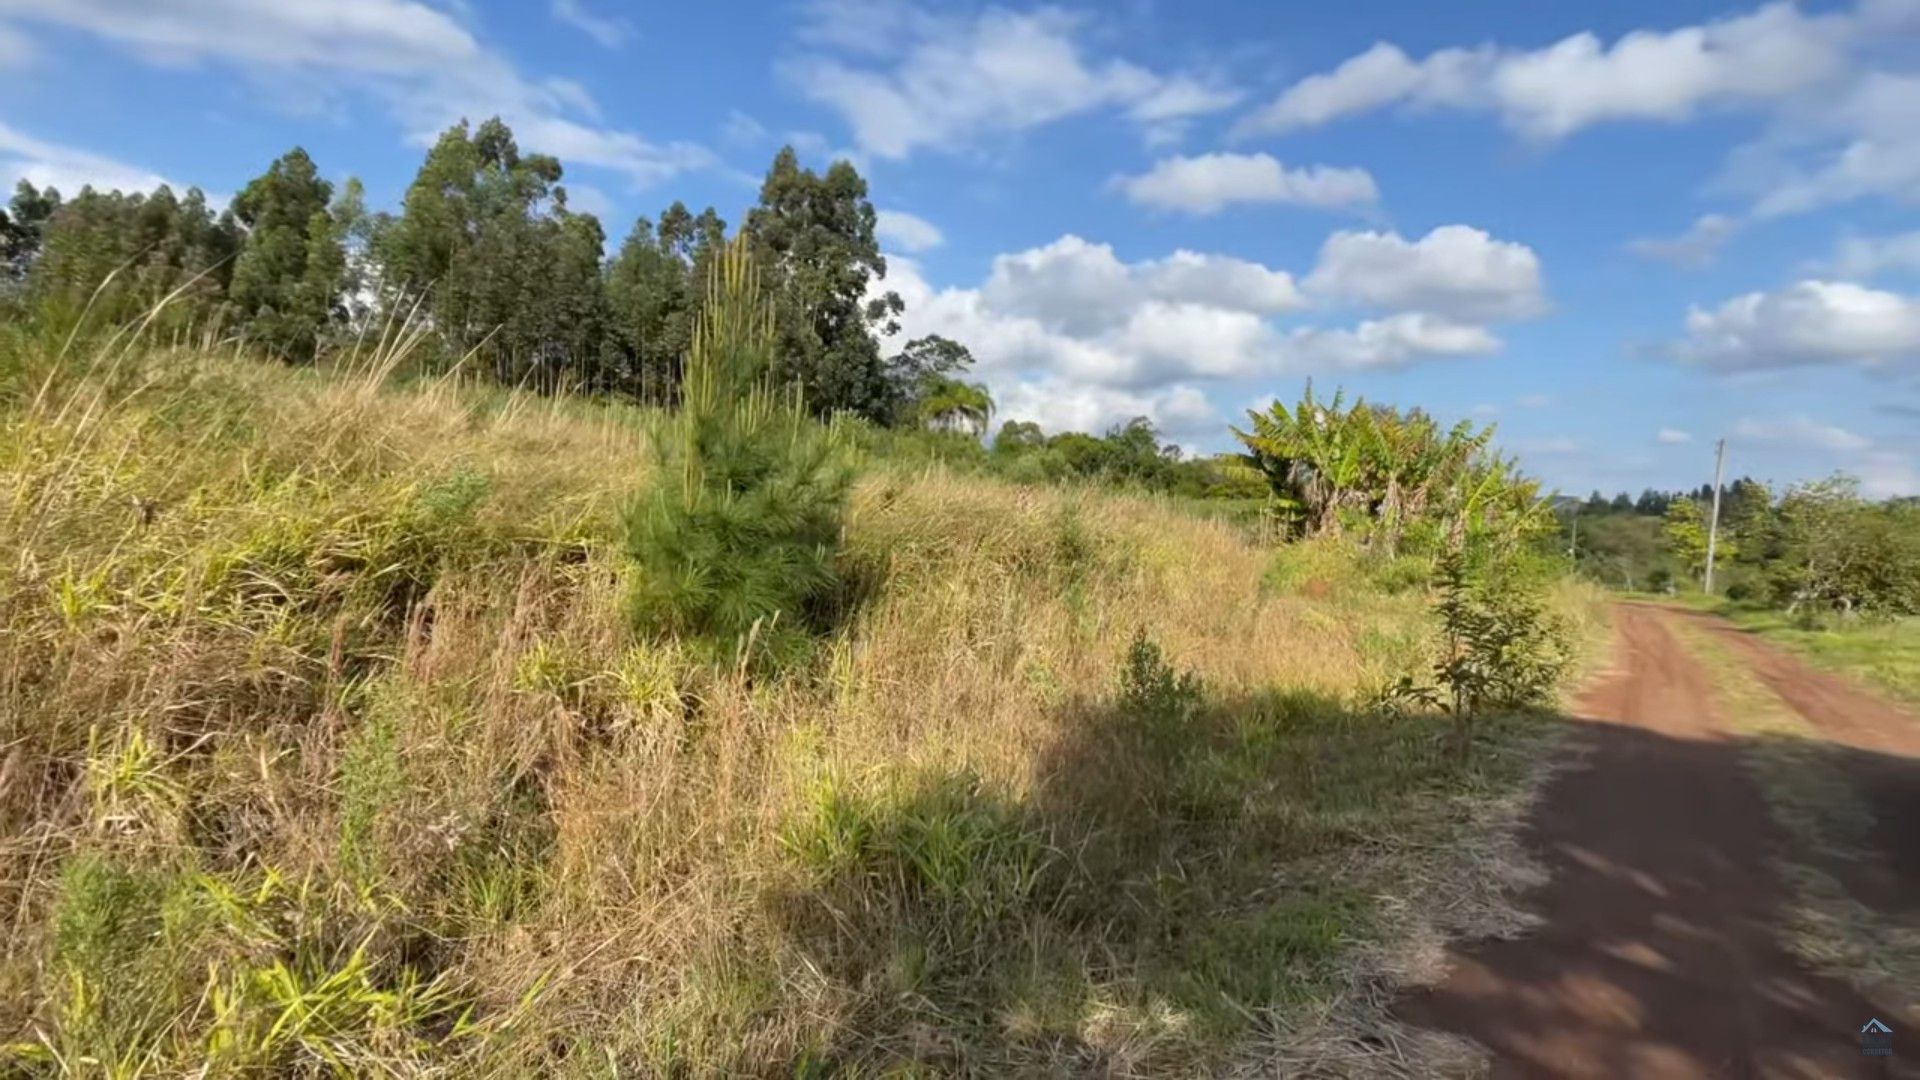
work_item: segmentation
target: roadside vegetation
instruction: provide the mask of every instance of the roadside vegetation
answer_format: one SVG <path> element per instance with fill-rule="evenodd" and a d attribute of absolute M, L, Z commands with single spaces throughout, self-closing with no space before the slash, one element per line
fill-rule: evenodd
<path fill-rule="evenodd" d="M 879 343 L 894 300 L 870 297 L 872 210 L 850 166 L 816 176 L 781 156 L 742 232 L 676 207 L 601 266 L 592 218 L 568 212 L 552 160 L 521 154 L 496 122 L 446 133 L 396 219 L 370 214 L 290 154 L 217 218 L 201 202 L 90 193 L 9 219 L 27 246 L 0 330 L 0 619 L 0 1061 L 20 1075 L 631 1075 L 1299 1071 L 1418 1074 L 1455 1049 L 1385 1026 L 1391 992 L 1432 972 L 1445 936 L 1511 927 L 1505 892 L 1529 876 L 1511 836 L 1553 733 L 1553 699 L 1599 628 L 1595 594 L 1565 576 L 1539 492 L 1473 428 L 1443 430 L 1422 412 L 1312 398 L 1250 417 L 1242 455 L 1187 461 L 1137 423 L 1099 437 L 1008 429 L 983 446 L 990 404 L 963 381 L 964 347 L 925 339 L 886 359 Z"/>
<path fill-rule="evenodd" d="M 1723 493 L 1713 596 L 1701 592 L 1706 556 L 1711 488 L 1689 493 L 1646 492 L 1637 500 L 1599 496 L 1560 507 L 1561 537 L 1583 575 L 1617 588 L 1672 597 L 1719 614 L 1830 669 L 1847 674 L 1909 703 L 1920 703 L 1920 499 L 1863 499 L 1855 481 L 1843 475 L 1794 486 L 1779 494 L 1749 477 L 1736 480 Z"/>

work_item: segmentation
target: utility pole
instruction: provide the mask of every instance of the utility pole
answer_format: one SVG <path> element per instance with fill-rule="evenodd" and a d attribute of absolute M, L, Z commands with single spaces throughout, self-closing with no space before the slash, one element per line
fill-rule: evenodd
<path fill-rule="evenodd" d="M 1715 554 L 1717 539 L 1717 528 L 1720 509 L 1724 461 L 1725 439 L 1720 439 L 1717 444 L 1716 455 L 1716 464 L 1705 571 L 1704 590 L 1708 595 L 1712 595 Z"/>

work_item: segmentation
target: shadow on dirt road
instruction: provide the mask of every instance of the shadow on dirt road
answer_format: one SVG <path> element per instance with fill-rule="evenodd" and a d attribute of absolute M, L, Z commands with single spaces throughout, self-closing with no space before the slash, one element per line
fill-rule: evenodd
<path fill-rule="evenodd" d="M 1732 736 L 1716 713 L 1711 681 L 1670 629 L 1671 611 L 1642 605 L 1618 606 L 1616 667 L 1586 694 L 1577 726 L 1575 763 L 1549 783 L 1526 837 L 1552 877 L 1522 903 L 1544 921 L 1523 939 L 1477 943 L 1457 950 L 1446 982 L 1403 1001 L 1397 1013 L 1410 1022 L 1471 1037 L 1493 1052 L 1495 1076 L 1746 1077 L 1920 1076 L 1920 1032 L 1895 1000 L 1869 998 L 1837 976 L 1811 971 L 1790 952 L 1782 937 L 1789 897 L 1773 869 L 1786 843 L 1744 761 L 1752 742 Z M 1920 793 L 1920 760 L 1864 746 L 1827 743 L 1819 752 L 1846 776 L 1862 778 L 1882 813 Z M 1859 1028 L 1876 1016 L 1895 1028 L 1894 1057 L 1863 1056 Z"/>

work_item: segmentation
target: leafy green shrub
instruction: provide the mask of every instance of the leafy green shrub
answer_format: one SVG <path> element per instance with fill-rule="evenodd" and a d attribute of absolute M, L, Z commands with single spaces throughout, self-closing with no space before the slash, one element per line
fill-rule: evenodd
<path fill-rule="evenodd" d="M 735 244 L 715 266 L 705 307 L 686 366 L 682 406 L 653 439 L 659 465 L 652 486 L 630 506 L 626 515 L 626 550 L 635 571 L 628 597 L 628 614 L 637 628 L 706 640 L 723 659 L 749 652 L 780 662 L 806 649 L 808 624 L 818 622 L 838 581 L 835 569 L 851 478 L 829 433 L 809 420 L 795 390 L 775 390 L 769 381 L 775 339 L 771 312 L 743 246 Z"/>
<path fill-rule="evenodd" d="M 1536 707 L 1548 703 L 1572 659 L 1568 632 L 1546 607 L 1537 580 L 1538 568 L 1505 560 L 1475 566 L 1464 553 L 1455 551 L 1442 556 L 1436 565 L 1437 598 L 1433 608 L 1441 623 L 1442 651 L 1434 669 L 1435 685 L 1422 685 L 1405 676 L 1385 694 L 1388 701 L 1411 701 L 1446 710 L 1463 722 L 1484 711 Z"/>
<path fill-rule="evenodd" d="M 1136 716 L 1172 721 L 1186 720 L 1197 710 L 1202 698 L 1202 687 L 1198 676 L 1191 672 L 1180 672 L 1165 659 L 1159 647 L 1143 627 L 1138 629 L 1129 649 L 1121 680 L 1121 700 L 1124 707 Z"/>

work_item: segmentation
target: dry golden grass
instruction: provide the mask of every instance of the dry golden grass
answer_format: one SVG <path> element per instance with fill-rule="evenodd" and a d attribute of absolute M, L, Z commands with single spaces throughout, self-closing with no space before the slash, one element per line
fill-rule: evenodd
<path fill-rule="evenodd" d="M 1379 590 L 1345 553 L 1318 552 L 1285 589 L 1263 584 L 1272 553 L 1151 499 L 1037 488 L 873 464 L 856 490 L 845 559 L 858 601 L 808 669 L 774 680 L 697 664 L 621 624 L 617 513 L 644 480 L 642 419 L 629 410 L 434 384 L 390 387 L 386 354 L 324 376 L 200 352 L 120 349 L 80 362 L 29 355 L 4 396 L 0 504 L 0 1044 L 29 1074 L 161 1075 L 269 1070 L 405 1075 L 602 1075 L 1105 1070 L 1120 1075 L 1295 1067 L 1306 1053 L 1332 1071 L 1379 1071 L 1352 1032 L 1438 930 L 1488 926 L 1515 865 L 1508 836 L 1539 753 L 1536 722 L 1488 723 L 1473 755 L 1453 753 L 1437 720 L 1370 718 L 1356 703 L 1426 659 L 1424 596 Z M 1153 693 L 1125 681 L 1129 643 L 1141 632 L 1199 685 Z"/>

